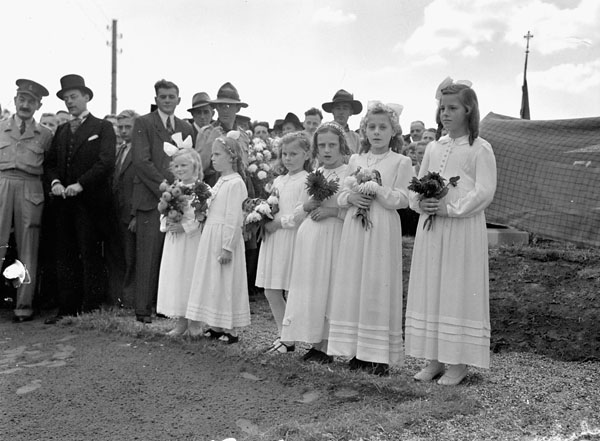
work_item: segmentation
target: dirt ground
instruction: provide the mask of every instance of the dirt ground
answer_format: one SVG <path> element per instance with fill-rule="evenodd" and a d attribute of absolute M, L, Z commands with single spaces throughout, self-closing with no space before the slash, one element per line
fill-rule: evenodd
<path fill-rule="evenodd" d="M 355 411 L 360 393 L 360 406 L 377 406 L 382 391 L 364 391 L 310 372 L 300 375 L 280 370 L 277 366 L 250 358 L 227 356 L 216 343 L 172 341 L 161 338 L 139 338 L 66 326 L 45 326 L 42 319 L 52 313 L 46 310 L 32 322 L 15 325 L 10 322 L 11 312 L 4 308 L 0 313 L 0 440 L 43 440 L 222 440 L 228 437 L 243 438 L 265 428 L 290 422 L 307 423 L 326 420 L 337 414 Z M 490 249 L 490 278 L 492 333 L 492 351 L 498 353 L 515 352 L 533 352 L 563 361 L 600 361 L 600 252 L 565 248 L 549 241 L 536 247 Z M 405 277 L 407 282 L 412 248 L 410 240 L 404 245 Z M 469 382 L 482 382 L 477 373 Z"/>

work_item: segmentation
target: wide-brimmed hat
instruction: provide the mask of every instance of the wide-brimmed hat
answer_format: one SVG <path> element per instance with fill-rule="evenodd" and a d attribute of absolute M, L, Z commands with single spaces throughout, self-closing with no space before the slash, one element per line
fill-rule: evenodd
<path fill-rule="evenodd" d="M 354 100 L 353 94 L 350 93 L 343 89 L 339 89 L 335 94 L 331 102 L 327 102 L 322 104 L 322 109 L 328 113 L 332 113 L 332 109 L 335 104 L 342 103 L 347 103 L 351 104 L 353 111 L 353 115 L 360 114 L 362 111 L 363 107 L 360 101 Z"/>
<path fill-rule="evenodd" d="M 247 103 L 241 102 L 238 91 L 231 83 L 227 82 L 221 86 L 217 93 L 217 98 L 214 100 L 209 100 L 210 104 L 237 104 L 244 108 L 249 106 Z"/>
<path fill-rule="evenodd" d="M 64 75 L 60 80 L 61 88 L 56 94 L 59 99 L 63 100 L 63 96 L 66 91 L 74 89 L 77 89 L 89 95 L 90 101 L 93 97 L 93 91 L 85 85 L 85 80 L 80 75 L 74 74 Z"/>
<path fill-rule="evenodd" d="M 19 79 L 16 81 L 17 89 L 17 94 L 20 93 L 28 94 L 41 101 L 42 97 L 48 96 L 49 94 L 48 90 L 40 84 L 34 81 L 26 79 Z"/>
<path fill-rule="evenodd" d="M 194 94 L 192 101 L 192 107 L 186 110 L 191 113 L 193 110 L 201 108 L 206 106 L 210 106 L 210 100 L 211 102 L 209 95 L 205 92 L 201 92 Z"/>
<path fill-rule="evenodd" d="M 274 125 L 274 129 L 281 129 L 281 128 L 284 124 L 289 122 L 290 123 L 294 124 L 298 130 L 302 130 L 304 129 L 303 125 L 299 119 L 294 113 L 290 112 L 289 112 L 282 121 L 281 119 L 276 120 L 275 124 Z"/>

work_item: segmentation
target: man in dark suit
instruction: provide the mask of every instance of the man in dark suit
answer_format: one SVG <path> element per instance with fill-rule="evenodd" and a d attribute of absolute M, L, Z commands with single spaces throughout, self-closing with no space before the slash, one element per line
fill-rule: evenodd
<path fill-rule="evenodd" d="M 57 93 L 58 98 L 64 101 L 73 119 L 58 128 L 50 148 L 45 165 L 48 179 L 51 184 L 51 192 L 56 201 L 57 217 L 56 221 L 57 250 L 58 300 L 59 308 L 57 316 L 46 320 L 46 324 L 54 324 L 64 315 L 72 315 L 82 312 L 89 312 L 99 307 L 105 296 L 106 273 L 100 245 L 103 234 L 105 214 L 110 207 L 110 189 L 108 184 L 115 162 L 115 134 L 111 123 L 94 117 L 87 109 L 88 102 L 93 98 L 93 91 L 86 86 L 83 77 L 72 74 L 61 78 L 61 89 Z"/>
<path fill-rule="evenodd" d="M 135 273 L 136 241 L 135 227 L 136 220 L 132 212 L 133 181 L 135 176 L 135 172 L 132 159 L 131 140 L 134 122 L 139 116 L 134 110 L 124 110 L 117 117 L 117 128 L 122 142 L 119 146 L 116 157 L 115 168 L 112 179 L 113 223 L 113 233 L 107 239 L 107 248 L 111 250 L 112 259 L 106 259 L 110 278 L 109 285 L 112 303 L 124 307 L 134 307 L 136 279 Z"/>
<path fill-rule="evenodd" d="M 172 142 L 171 136 L 175 133 L 180 132 L 184 140 L 189 136 L 193 136 L 191 124 L 174 116 L 175 107 L 180 103 L 179 87 L 170 81 L 160 80 L 154 86 L 156 94 L 155 101 L 158 109 L 135 120 L 132 137 L 133 162 L 136 174 L 133 187 L 132 207 L 136 220 L 136 285 L 135 308 L 137 320 L 143 323 L 151 323 L 152 306 L 157 294 L 159 268 L 162 254 L 164 235 L 159 228 L 159 214 L 157 208 L 161 193 L 159 187 L 163 180 L 173 181 L 173 177 L 169 169 L 170 160 L 163 149 L 164 142 Z"/>

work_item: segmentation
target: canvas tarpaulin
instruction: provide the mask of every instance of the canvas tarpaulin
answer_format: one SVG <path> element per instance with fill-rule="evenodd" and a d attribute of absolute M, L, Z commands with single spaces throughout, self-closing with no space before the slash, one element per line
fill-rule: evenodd
<path fill-rule="evenodd" d="M 600 118 L 587 118 L 563 120 L 522 120 L 491 113 L 481 121 L 480 136 L 492 144 L 497 163 L 498 179 L 497 190 L 493 202 L 486 210 L 487 222 L 510 226 L 545 237 L 569 241 L 583 245 L 600 246 Z"/>

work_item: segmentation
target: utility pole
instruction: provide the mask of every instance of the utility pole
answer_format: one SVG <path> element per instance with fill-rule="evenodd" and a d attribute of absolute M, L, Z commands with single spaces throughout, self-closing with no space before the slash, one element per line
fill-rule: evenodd
<path fill-rule="evenodd" d="M 111 114 L 117 114 L 117 52 L 118 54 L 117 45 L 117 20 L 113 18 L 112 23 L 112 53 L 111 76 Z"/>
<path fill-rule="evenodd" d="M 534 37 L 529 30 L 524 37 L 527 41 L 525 54 L 524 73 L 522 91 L 522 100 L 520 114 L 520 118 L 529 120 L 530 118 L 529 100 L 528 93 L 528 88 L 526 76 L 527 71 L 529 48 L 529 40 Z"/>

